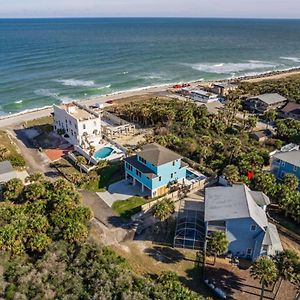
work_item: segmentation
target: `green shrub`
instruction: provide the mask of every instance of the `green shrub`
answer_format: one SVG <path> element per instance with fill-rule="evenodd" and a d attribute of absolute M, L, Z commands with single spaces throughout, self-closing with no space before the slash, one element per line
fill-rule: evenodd
<path fill-rule="evenodd" d="M 25 160 L 22 155 L 18 154 L 13 154 L 15 155 L 11 155 L 6 158 L 12 163 L 13 167 L 24 167 L 26 164 Z"/>

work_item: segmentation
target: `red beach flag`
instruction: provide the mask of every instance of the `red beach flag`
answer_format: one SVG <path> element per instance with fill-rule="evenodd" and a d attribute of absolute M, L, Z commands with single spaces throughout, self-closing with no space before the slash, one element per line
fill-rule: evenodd
<path fill-rule="evenodd" d="M 251 171 L 248 171 L 248 180 L 251 181 L 254 175 L 255 174 Z"/>

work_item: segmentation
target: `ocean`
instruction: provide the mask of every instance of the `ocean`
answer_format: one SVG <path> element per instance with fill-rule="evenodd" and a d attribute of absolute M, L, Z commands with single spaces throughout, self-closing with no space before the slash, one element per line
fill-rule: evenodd
<path fill-rule="evenodd" d="M 79 19 L 0 19 L 0 116 L 74 100 L 83 100 L 91 97 L 164 84 L 203 79 L 216 80 L 291 68 L 300 66 L 300 20 L 219 19 L 141 18 L 117 18 Z"/>

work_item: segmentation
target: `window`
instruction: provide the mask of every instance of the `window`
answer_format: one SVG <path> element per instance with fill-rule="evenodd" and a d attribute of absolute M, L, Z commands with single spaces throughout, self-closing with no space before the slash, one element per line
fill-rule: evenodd
<path fill-rule="evenodd" d="M 251 231 L 255 231 L 257 227 L 254 223 L 252 226 L 251 224 Z"/>
<path fill-rule="evenodd" d="M 84 123 L 83 125 L 83 129 L 86 129 L 86 125 Z"/>
<path fill-rule="evenodd" d="M 146 160 L 141 157 L 139 157 L 139 161 L 143 163 L 144 164 L 146 164 Z"/>
<path fill-rule="evenodd" d="M 175 161 L 174 162 L 173 160 L 172 165 L 175 166 Z"/>
<path fill-rule="evenodd" d="M 285 166 L 285 162 L 283 161 L 281 161 L 281 166 Z"/>
<path fill-rule="evenodd" d="M 136 170 L 136 175 L 140 177 L 141 177 L 141 172 L 138 170 Z"/>
<path fill-rule="evenodd" d="M 171 178 L 173 178 L 174 174 L 172 172 L 171 174 Z"/>
<path fill-rule="evenodd" d="M 252 250 L 253 249 L 249 248 L 247 250 L 247 255 L 251 255 L 252 254 Z"/>
<path fill-rule="evenodd" d="M 160 177 L 159 175 L 159 181 L 163 180 L 162 179 L 161 175 Z"/>
<path fill-rule="evenodd" d="M 297 166 L 293 166 L 293 169 L 296 173 L 298 168 L 297 167 Z"/>
<path fill-rule="evenodd" d="M 131 171 L 132 171 L 132 166 L 130 164 L 126 163 L 126 168 Z"/>
<path fill-rule="evenodd" d="M 69 122 L 70 126 L 72 123 L 70 119 Z"/>

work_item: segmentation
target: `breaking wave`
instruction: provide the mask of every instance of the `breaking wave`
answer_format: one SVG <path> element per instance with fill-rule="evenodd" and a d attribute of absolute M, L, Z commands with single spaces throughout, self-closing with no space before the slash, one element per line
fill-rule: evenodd
<path fill-rule="evenodd" d="M 280 57 L 280 59 L 293 61 L 294 62 L 300 63 L 300 57 Z"/>
<path fill-rule="evenodd" d="M 238 63 L 208 63 L 190 64 L 191 67 L 196 70 L 209 73 L 222 74 L 231 74 L 244 71 L 251 70 L 267 69 L 274 68 L 277 66 L 275 65 L 267 62 L 257 61 L 252 60 L 250 61 Z"/>
<path fill-rule="evenodd" d="M 60 80 L 55 80 L 58 82 L 62 84 L 62 85 L 75 87 L 79 86 L 86 87 L 91 87 L 95 86 L 95 82 L 91 80 L 89 81 L 74 79 L 64 79 Z"/>
<path fill-rule="evenodd" d="M 67 103 L 73 101 L 72 99 L 66 96 L 61 95 L 58 93 L 48 89 L 37 89 L 39 90 L 35 90 L 34 93 L 39 96 L 48 97 L 55 99 L 63 103 Z"/>

